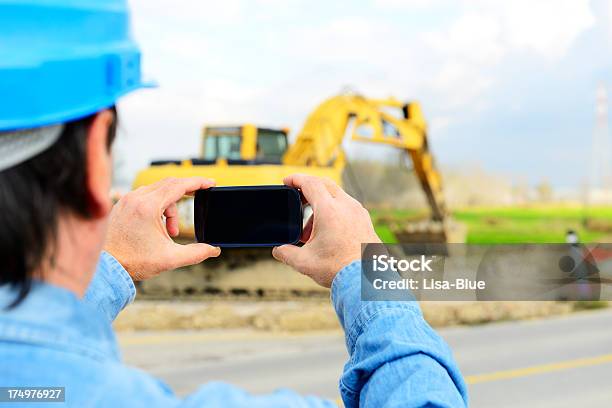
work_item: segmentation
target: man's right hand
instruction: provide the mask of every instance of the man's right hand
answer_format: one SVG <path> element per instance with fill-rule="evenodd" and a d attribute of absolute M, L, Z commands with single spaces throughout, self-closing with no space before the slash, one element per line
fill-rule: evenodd
<path fill-rule="evenodd" d="M 189 178 L 167 178 L 151 185 L 141 187 L 125 195 L 114 207 L 112 211 L 104 249 L 116 258 L 135 281 L 147 279 L 165 271 L 180 267 L 199 263 L 210 257 L 217 257 L 220 253 L 220 249 L 203 243 L 195 243 L 182 245 L 174 242 L 171 237 L 178 236 L 178 214 L 177 203 L 184 195 L 192 193 L 199 189 L 205 189 L 214 186 L 214 181 L 199 177 Z"/>
<path fill-rule="evenodd" d="M 358 202 L 341 189 L 337 184 L 330 180 L 301 174 L 285 177 L 284 184 L 300 189 L 307 202 L 311 205 L 313 213 L 306 225 L 301 239 L 305 244 L 301 247 L 286 245 L 274 248 L 273 255 L 276 259 L 292 267 L 298 271 L 310 277 L 323 287 L 330 287 L 336 274 L 344 267 L 352 262 L 361 258 L 361 244 L 381 242 L 374 230 L 368 211 Z"/>

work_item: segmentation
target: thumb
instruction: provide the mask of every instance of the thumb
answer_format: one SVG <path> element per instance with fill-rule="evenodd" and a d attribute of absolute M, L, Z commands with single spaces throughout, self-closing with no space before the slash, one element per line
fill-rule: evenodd
<path fill-rule="evenodd" d="M 182 245 L 174 243 L 171 255 L 172 259 L 171 262 L 175 268 L 199 263 L 211 257 L 216 257 L 220 255 L 221 251 L 219 247 L 215 247 L 204 243 L 194 243 Z"/>
<path fill-rule="evenodd" d="M 301 248 L 290 244 L 274 247 L 272 251 L 273 257 L 279 261 L 292 267 L 298 270 L 297 265 L 299 264 L 299 260 L 303 255 L 303 247 Z"/>

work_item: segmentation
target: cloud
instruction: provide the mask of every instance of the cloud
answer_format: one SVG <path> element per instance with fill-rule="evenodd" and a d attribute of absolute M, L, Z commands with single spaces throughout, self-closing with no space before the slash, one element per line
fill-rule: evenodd
<path fill-rule="evenodd" d="M 446 30 L 430 32 L 424 36 L 425 41 L 436 51 L 448 59 L 461 59 L 467 62 L 483 65 L 489 65 L 497 63 L 503 57 L 505 50 L 501 40 L 502 27 L 499 20 L 492 16 L 482 13 L 467 13 L 457 18 Z"/>
<path fill-rule="evenodd" d="M 551 63 L 564 57 L 580 35 L 593 26 L 595 22 L 589 2 L 585 0 L 543 0 L 539 1 L 519 0 L 504 2 L 493 2 L 481 0 L 465 1 L 455 18 L 447 26 L 424 33 L 422 38 L 432 51 L 438 64 L 432 71 L 427 83 L 436 93 L 438 100 L 442 101 L 442 109 L 455 110 L 462 105 L 469 106 L 476 111 L 484 110 L 491 101 L 486 97 L 499 79 L 499 68 L 507 64 L 518 64 L 517 56 L 525 56 Z"/>
<path fill-rule="evenodd" d="M 130 5 L 133 17 L 137 20 L 162 22 L 169 26 L 179 25 L 186 29 L 191 27 L 193 29 L 199 26 L 208 25 L 224 26 L 223 25 L 239 23 L 246 17 L 246 0 L 225 0 L 221 1 L 209 0 L 176 0 L 171 3 L 164 0 L 129 0 Z M 165 27 L 164 25 L 158 25 L 158 34 L 162 35 Z"/>
<path fill-rule="evenodd" d="M 593 26 L 595 19 L 588 0 L 541 0 L 537 1 L 523 0 L 516 0 L 496 3 L 494 8 L 490 2 L 483 2 L 484 8 L 490 14 L 497 17 L 501 23 L 503 32 L 502 37 L 504 42 L 510 47 L 518 49 L 525 49 L 548 58 L 559 58 L 563 56 L 583 32 Z"/>
<path fill-rule="evenodd" d="M 557 58 L 565 54 L 580 34 L 594 25 L 595 17 L 589 0 L 514 0 L 510 1 L 466 0 L 459 1 L 449 0 L 374 0 L 373 4 L 378 8 L 392 11 L 399 10 L 417 12 L 421 10 L 459 10 L 459 16 L 456 23 L 469 20 L 468 16 L 476 14 L 482 18 L 495 20 L 501 31 L 501 40 L 504 44 L 517 49 L 526 49 L 543 56 L 551 58 Z M 468 32 L 478 28 L 479 21 L 473 20 L 476 25 L 471 27 L 464 27 Z M 612 8 L 608 7 L 608 11 L 612 13 Z"/>
<path fill-rule="evenodd" d="M 442 2 L 439 0 L 374 0 L 374 5 L 381 8 L 390 9 L 403 9 L 428 8 L 437 5 Z"/>
<path fill-rule="evenodd" d="M 459 17 L 445 30 L 425 33 L 423 39 L 435 55 L 439 63 L 428 78 L 427 83 L 439 96 L 443 108 L 455 110 L 460 106 L 472 103 L 484 94 L 494 81 L 488 69 L 500 63 L 506 51 L 500 41 L 501 26 L 498 20 L 487 14 L 467 13 Z"/>
<path fill-rule="evenodd" d="M 378 50 L 383 56 L 385 51 L 389 49 L 388 42 L 395 43 L 393 38 L 398 36 L 393 27 L 372 19 L 359 16 L 338 17 L 328 22 L 311 26 L 298 27 L 283 34 L 283 41 L 279 43 L 282 48 L 281 52 L 297 58 L 306 59 L 319 63 L 349 63 L 356 62 L 364 64 L 378 64 L 382 57 L 373 53 Z"/>

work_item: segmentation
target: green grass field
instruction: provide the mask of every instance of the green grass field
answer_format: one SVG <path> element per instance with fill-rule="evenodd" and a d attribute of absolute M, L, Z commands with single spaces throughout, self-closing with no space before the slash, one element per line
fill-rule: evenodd
<path fill-rule="evenodd" d="M 544 206 L 528 207 L 477 208 L 460 210 L 453 212 L 453 218 L 457 221 L 466 224 L 468 229 L 467 243 L 562 243 L 565 239 L 565 234 L 568 229 L 573 229 L 578 232 L 581 242 L 612 241 L 612 207 L 597 207 L 585 209 L 578 207 Z M 390 243 L 396 242 L 395 238 L 384 222 L 390 218 L 396 220 L 409 219 L 418 216 L 419 212 L 408 210 L 371 210 L 377 232 L 383 241 Z M 586 218 L 610 225 L 611 232 L 588 230 L 583 222 Z"/>

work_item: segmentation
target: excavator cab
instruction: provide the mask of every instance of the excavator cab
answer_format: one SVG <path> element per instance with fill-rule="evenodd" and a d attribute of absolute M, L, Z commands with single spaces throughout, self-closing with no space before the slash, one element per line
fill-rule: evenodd
<path fill-rule="evenodd" d="M 220 159 L 225 160 L 230 164 L 281 164 L 282 158 L 288 147 L 287 129 L 276 129 L 256 127 L 250 123 L 242 126 L 226 127 L 219 126 L 215 127 L 204 127 L 202 134 L 202 143 L 201 160 L 208 162 L 215 162 Z"/>

